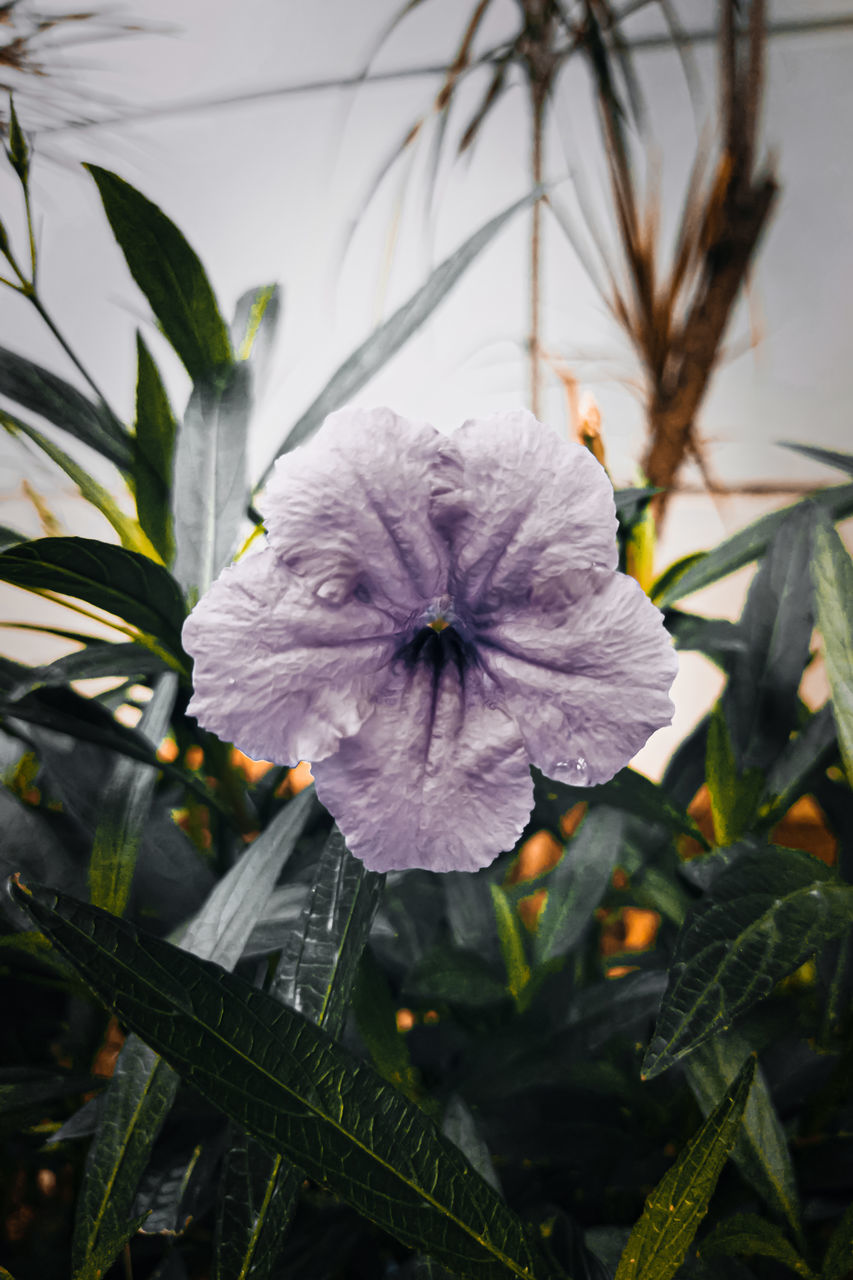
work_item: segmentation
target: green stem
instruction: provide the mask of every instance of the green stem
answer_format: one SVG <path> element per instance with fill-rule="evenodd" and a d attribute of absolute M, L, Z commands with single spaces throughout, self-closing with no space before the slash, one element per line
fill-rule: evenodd
<path fill-rule="evenodd" d="M 25 292 L 35 308 L 60 345 L 101 403 L 109 409 L 109 404 L 98 386 L 61 333 L 44 306 L 35 290 L 34 284 L 31 283 Z"/>

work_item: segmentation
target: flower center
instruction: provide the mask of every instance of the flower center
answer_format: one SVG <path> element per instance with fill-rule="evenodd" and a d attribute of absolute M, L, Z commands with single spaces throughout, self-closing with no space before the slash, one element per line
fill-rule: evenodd
<path fill-rule="evenodd" d="M 478 664 L 475 646 L 467 636 L 464 626 L 454 610 L 451 597 L 445 595 L 432 602 L 421 616 L 420 623 L 400 645 L 395 656 L 411 670 L 418 666 L 424 665 L 430 669 L 435 683 L 449 664 L 455 665 L 461 681 L 466 670 Z"/>

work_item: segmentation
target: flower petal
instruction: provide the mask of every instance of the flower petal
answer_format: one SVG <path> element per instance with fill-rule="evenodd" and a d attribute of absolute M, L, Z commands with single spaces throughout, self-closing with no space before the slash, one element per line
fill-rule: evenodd
<path fill-rule="evenodd" d="M 424 602 L 447 591 L 447 548 L 430 520 L 429 505 L 433 472 L 439 464 L 440 433 L 427 424 L 411 423 L 387 409 L 366 410 L 344 409 L 329 416 L 315 436 L 306 444 L 279 459 L 261 505 L 271 544 L 285 563 L 317 594 L 329 600 L 345 600 L 354 592 L 383 601 L 406 614 L 423 608 Z"/>
<path fill-rule="evenodd" d="M 492 612 L 515 600 L 550 597 L 567 569 L 597 566 L 612 569 L 617 566 L 616 520 L 612 486 L 603 468 L 586 448 L 563 440 L 524 409 L 466 422 L 442 447 L 442 478 L 433 501 L 434 518 L 450 541 L 453 578 L 450 591 L 476 613 Z"/>
<path fill-rule="evenodd" d="M 579 785 L 603 783 L 624 767 L 655 730 L 670 722 L 674 710 L 668 694 L 677 669 L 677 657 L 663 625 L 663 616 L 634 580 L 622 574 L 590 569 L 585 576 L 587 588 L 562 610 L 547 610 L 528 606 L 506 611 L 498 623 L 478 636 L 478 651 L 483 665 L 501 689 L 506 704 L 520 727 L 531 761 L 550 777 Z M 575 590 L 579 592 L 580 574 L 571 575 Z"/>
<path fill-rule="evenodd" d="M 489 864 L 500 852 L 512 847 L 524 828 L 533 803 L 532 784 L 520 734 L 512 718 L 500 707 L 498 693 L 478 669 L 466 671 L 463 686 L 455 666 L 447 665 L 437 678 L 424 663 L 408 670 L 399 662 L 374 712 L 356 736 L 344 740 L 335 755 L 312 767 L 319 797 L 336 818 L 350 850 L 370 869 L 380 871 L 420 867 L 435 871 L 472 871 Z"/>
<path fill-rule="evenodd" d="M 252 757 L 292 765 L 303 759 L 318 760 L 334 751 L 340 739 L 356 732 L 373 708 L 372 697 L 384 684 L 395 648 L 394 627 L 387 614 L 357 600 L 336 604 L 319 599 L 288 571 L 269 546 L 225 569 L 188 617 L 183 628 L 183 644 L 194 659 L 194 694 L 187 710 L 206 728 Z"/>

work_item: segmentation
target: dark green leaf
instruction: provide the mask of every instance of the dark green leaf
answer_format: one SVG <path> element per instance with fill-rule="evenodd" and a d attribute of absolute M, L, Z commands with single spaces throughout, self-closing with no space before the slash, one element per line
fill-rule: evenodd
<path fill-rule="evenodd" d="M 0 525 L 0 552 L 10 546 L 18 544 L 27 540 L 26 536 L 7 526 Z"/>
<path fill-rule="evenodd" d="M 130 468 L 132 460 L 132 438 L 104 404 L 96 404 L 63 379 L 31 361 L 5 348 L 0 346 L 0 393 L 21 406 L 39 415 L 97 451 L 125 472 Z"/>
<path fill-rule="evenodd" d="M 655 580 L 650 591 L 650 597 L 656 604 L 660 605 L 662 598 L 667 596 L 677 581 L 681 579 L 689 569 L 706 558 L 706 552 L 693 552 L 675 561 Z"/>
<path fill-rule="evenodd" d="M 784 1264 L 788 1269 L 806 1280 L 816 1280 L 815 1274 L 786 1237 L 779 1227 L 752 1213 L 736 1215 L 722 1222 L 702 1243 L 700 1251 L 702 1258 L 741 1256 L 747 1257 L 758 1256 L 772 1258 Z"/>
<path fill-rule="evenodd" d="M 125 757 L 117 759 L 100 799 L 100 814 L 89 862 L 88 877 L 91 903 L 117 915 L 123 915 L 130 893 L 132 880 L 159 769 Z M 177 679 L 173 672 L 160 677 L 136 729 L 149 742 L 156 753 L 168 727 L 177 691 Z"/>
<path fill-rule="evenodd" d="M 131 1035 L 119 1056 L 116 1072 L 105 1096 L 104 1113 L 90 1149 L 78 1205 L 73 1248 L 74 1265 L 81 1268 L 86 1260 L 106 1268 L 121 1248 L 138 1184 L 157 1136 L 172 1105 L 179 1077 L 153 1050 Z M 290 856 L 313 803 L 313 791 L 306 791 L 285 807 L 218 884 L 183 933 L 180 947 L 230 968 L 236 964 L 286 859 Z"/>
<path fill-rule="evenodd" d="M 853 1203 L 847 1209 L 829 1241 L 825 1257 L 821 1280 L 847 1280 L 853 1265 Z"/>
<path fill-rule="evenodd" d="M 132 276 L 148 300 L 161 328 L 194 380 L 200 379 L 231 363 L 232 355 L 228 332 L 201 262 L 178 229 L 158 207 L 118 176 L 96 165 L 86 165 L 96 183 L 114 235 L 123 253 Z"/>
<path fill-rule="evenodd" d="M 308 1175 L 325 1183 L 407 1246 L 421 1248 L 471 1280 L 492 1280 L 498 1268 L 528 1280 L 554 1273 L 521 1223 L 457 1150 L 420 1111 L 311 1023 L 237 977 L 84 904 L 31 886 L 28 893 L 16 887 L 12 893 L 119 1017 L 141 1033 L 200 1091 L 272 1150 L 284 1150 Z"/>
<path fill-rule="evenodd" d="M 752 823 L 765 785 L 764 774 L 758 769 L 749 768 L 741 772 L 738 767 L 722 706 L 718 704 L 709 721 L 706 748 L 706 780 L 709 792 L 716 841 L 723 845 L 734 844 Z"/>
<path fill-rule="evenodd" d="M 749 589 L 738 630 L 745 643 L 744 650 L 734 656 L 729 682 L 721 700 L 740 771 L 770 766 L 796 725 L 797 692 L 808 657 L 814 617 L 809 575 L 817 508 L 812 502 L 803 502 L 794 507 L 777 529 L 763 561 Z"/>
<path fill-rule="evenodd" d="M 794 1170 L 785 1133 L 776 1110 L 762 1070 L 758 1066 L 750 1095 L 732 1153 L 732 1158 L 746 1179 L 762 1197 L 773 1212 L 785 1216 L 796 1236 L 801 1236 L 798 1196 Z M 717 1106 L 750 1051 L 748 1043 L 737 1031 L 731 1030 L 716 1035 L 690 1055 L 685 1066 L 688 1081 L 705 1117 Z"/>
<path fill-rule="evenodd" d="M 24 543 L 0 552 L 0 580 L 28 589 L 53 592 L 79 599 L 117 616 L 146 634 L 155 637 L 177 658 L 182 658 L 180 635 L 186 609 L 179 587 L 167 570 L 144 556 L 98 540 L 76 537 L 48 537 Z"/>
<path fill-rule="evenodd" d="M 470 1008 L 484 1008 L 502 1003 L 508 995 L 503 979 L 497 976 L 488 961 L 478 952 L 448 948 L 444 945 L 427 954 L 406 977 L 404 991 L 406 998 L 428 1003 L 445 1003 Z"/>
<path fill-rule="evenodd" d="M 621 810 L 647 822 L 662 825 L 676 833 L 689 835 L 707 845 L 694 822 L 669 799 L 664 789 L 641 774 L 629 768 L 623 769 L 607 783 L 593 787 L 576 787 L 546 778 L 535 767 L 532 771 L 536 806 L 543 805 L 560 816 L 580 801 L 593 806 L 604 805 Z"/>
<path fill-rule="evenodd" d="M 673 637 L 677 649 L 700 651 L 726 671 L 731 667 L 734 656 L 745 651 L 746 641 L 737 625 L 725 619 L 717 618 L 706 618 L 669 608 L 664 615 L 666 628 Z"/>
<path fill-rule="evenodd" d="M 177 438 L 173 494 L 173 517 L 176 548 L 174 574 L 192 600 L 204 593 L 235 551 L 237 535 L 249 497 L 246 456 L 248 423 L 251 406 L 250 374 L 244 362 L 224 372 L 196 382 Z"/>
<path fill-rule="evenodd" d="M 361 862 L 350 856 L 338 827 L 333 827 L 317 863 L 313 883 L 298 926 L 288 931 L 270 992 L 336 1037 L 341 1033 L 359 963 L 386 877 L 367 871 Z M 267 1280 L 279 1254 L 281 1237 L 291 1217 L 304 1175 L 284 1155 L 272 1155 L 238 1131 L 228 1151 L 221 1187 L 216 1254 L 216 1280 L 239 1276 L 249 1280 Z"/>
<path fill-rule="evenodd" d="M 630 525 L 641 515 L 653 496 L 663 490 L 653 487 L 635 487 L 615 490 L 614 497 L 617 517 L 621 525 Z"/>
<path fill-rule="evenodd" d="M 73 653 L 67 654 L 46 666 L 33 669 L 33 682 L 47 685 L 66 684 L 72 681 L 103 677 L 120 676 L 139 679 L 158 676 L 170 670 L 165 661 L 151 650 L 136 642 L 116 643 L 105 641 L 93 641 Z"/>
<path fill-rule="evenodd" d="M 728 1154 L 732 1147 L 748 1100 L 755 1067 L 755 1059 L 750 1057 L 717 1106 L 646 1201 L 643 1214 L 633 1230 L 620 1260 L 615 1280 L 671 1280 L 683 1262 L 700 1223 L 707 1212 L 710 1200 Z"/>
<path fill-rule="evenodd" d="M 832 697 L 832 705 L 841 753 L 848 779 L 853 786 L 853 608 L 853 564 L 838 535 L 824 515 L 818 522 L 815 534 L 815 553 L 812 566 L 818 625 L 824 640 L 824 659 Z"/>
<path fill-rule="evenodd" d="M 41 1122 L 50 1111 L 54 1102 L 99 1088 L 104 1081 L 92 1076 L 64 1074 L 27 1067 L 0 1069 L 0 1133 L 14 1132 L 25 1126 Z"/>
<path fill-rule="evenodd" d="M 436 268 L 422 287 L 385 322 L 377 328 L 335 372 L 320 394 L 298 420 L 276 452 L 275 458 L 293 449 L 311 435 L 331 412 L 349 401 L 422 325 L 459 278 L 513 216 L 542 196 L 538 188 L 486 223 Z M 274 458 L 257 482 L 262 485 L 272 469 Z"/>
<path fill-rule="evenodd" d="M 774 535 L 798 503 L 765 515 L 706 554 L 664 590 L 654 597 L 659 607 L 665 607 L 729 574 L 764 555 Z M 853 514 L 853 483 L 817 491 L 809 500 L 818 505 L 831 519 L 840 520 Z"/>
<path fill-rule="evenodd" d="M 174 552 L 171 510 L 172 466 L 177 425 L 159 371 L 142 338 L 137 331 L 137 371 L 134 450 L 132 471 L 139 522 L 167 565 L 171 563 Z"/>
<path fill-rule="evenodd" d="M 810 780 L 828 764 L 837 750 L 836 731 L 831 702 L 828 702 L 811 716 L 778 756 L 767 776 L 765 796 L 772 806 L 765 820 L 771 824 L 783 815 L 807 788 Z"/>
<path fill-rule="evenodd" d="M 601 805 L 587 813 L 578 832 L 566 847 L 562 859 L 548 880 L 548 896 L 535 937 L 535 952 L 537 963 L 541 964 L 570 952 L 592 922 L 594 912 L 606 892 L 621 853 L 625 819 L 621 811 Z"/>
<path fill-rule="evenodd" d="M 648 1078 L 661 1073 L 771 992 L 777 982 L 800 966 L 806 959 L 849 926 L 853 909 L 853 886 L 841 884 L 821 861 L 807 854 L 779 848 L 747 853 L 717 877 L 706 900 L 689 916 L 676 942 L 670 979 L 653 1040 L 644 1059 L 644 1075 Z"/>
<path fill-rule="evenodd" d="M 418 1095 L 417 1075 L 412 1065 L 405 1037 L 397 1028 L 396 1009 L 386 977 L 369 949 L 365 948 L 362 954 L 358 977 L 352 988 L 352 1009 L 361 1036 L 369 1052 L 374 1065 L 384 1078 L 409 1097 L 414 1098 Z"/>
<path fill-rule="evenodd" d="M 816 446 L 790 442 L 781 442 L 783 446 L 820 462 L 826 465 L 853 475 L 853 455 L 825 449 Z"/>

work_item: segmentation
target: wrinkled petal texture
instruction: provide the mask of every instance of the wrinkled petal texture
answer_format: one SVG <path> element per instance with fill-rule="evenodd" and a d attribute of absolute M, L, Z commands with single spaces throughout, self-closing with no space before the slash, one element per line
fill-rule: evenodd
<path fill-rule="evenodd" d="M 194 695 L 187 709 L 204 727 L 236 745 L 250 757 L 294 765 L 302 759 L 320 760 L 335 750 L 341 738 L 355 734 L 373 709 L 373 698 L 387 676 L 387 666 L 395 650 L 394 626 L 383 612 L 355 600 L 337 604 L 318 599 L 277 558 L 272 550 L 266 547 L 225 570 L 191 612 L 183 627 L 183 645 L 194 660 Z"/>
<path fill-rule="evenodd" d="M 318 795 L 339 824 L 349 850 L 375 871 L 421 867 L 436 871 L 473 871 L 489 864 L 500 850 L 512 848 L 525 826 L 533 802 L 532 784 L 522 738 L 513 720 L 500 705 L 499 695 L 479 671 L 466 672 L 464 685 L 453 665 L 446 667 L 436 682 L 423 665 L 408 671 L 399 663 L 375 710 L 355 737 L 344 740 L 336 754 L 312 767 Z"/>
<path fill-rule="evenodd" d="M 582 576 L 586 589 L 581 591 L 579 575 L 573 575 L 575 597 L 560 610 L 550 612 L 530 606 L 507 610 L 497 623 L 480 634 L 478 648 L 482 663 L 501 689 L 506 705 L 518 722 L 531 761 L 549 777 L 579 785 L 595 785 L 609 780 L 642 747 L 653 732 L 670 721 L 674 710 L 668 694 L 677 669 L 677 657 L 663 625 L 663 614 L 650 602 L 636 581 L 620 573 L 592 570 Z"/>
<path fill-rule="evenodd" d="M 447 537 L 451 555 L 452 591 L 477 613 L 497 612 L 516 601 L 531 599 L 551 603 L 561 595 L 561 584 L 567 568 L 617 567 L 616 520 L 612 486 L 605 472 L 585 447 L 564 441 L 528 413 L 522 410 L 466 422 L 442 448 L 442 476 L 433 504 L 434 517 Z"/>
<path fill-rule="evenodd" d="M 329 416 L 314 437 L 305 445 L 279 459 L 261 506 L 271 544 L 287 567 L 303 578 L 312 591 L 327 600 L 344 600 L 354 593 L 382 602 L 401 620 L 447 589 L 447 546 L 429 518 L 432 475 L 439 465 L 439 433 L 430 425 L 407 422 L 389 410 L 364 411 L 346 408 Z"/>

